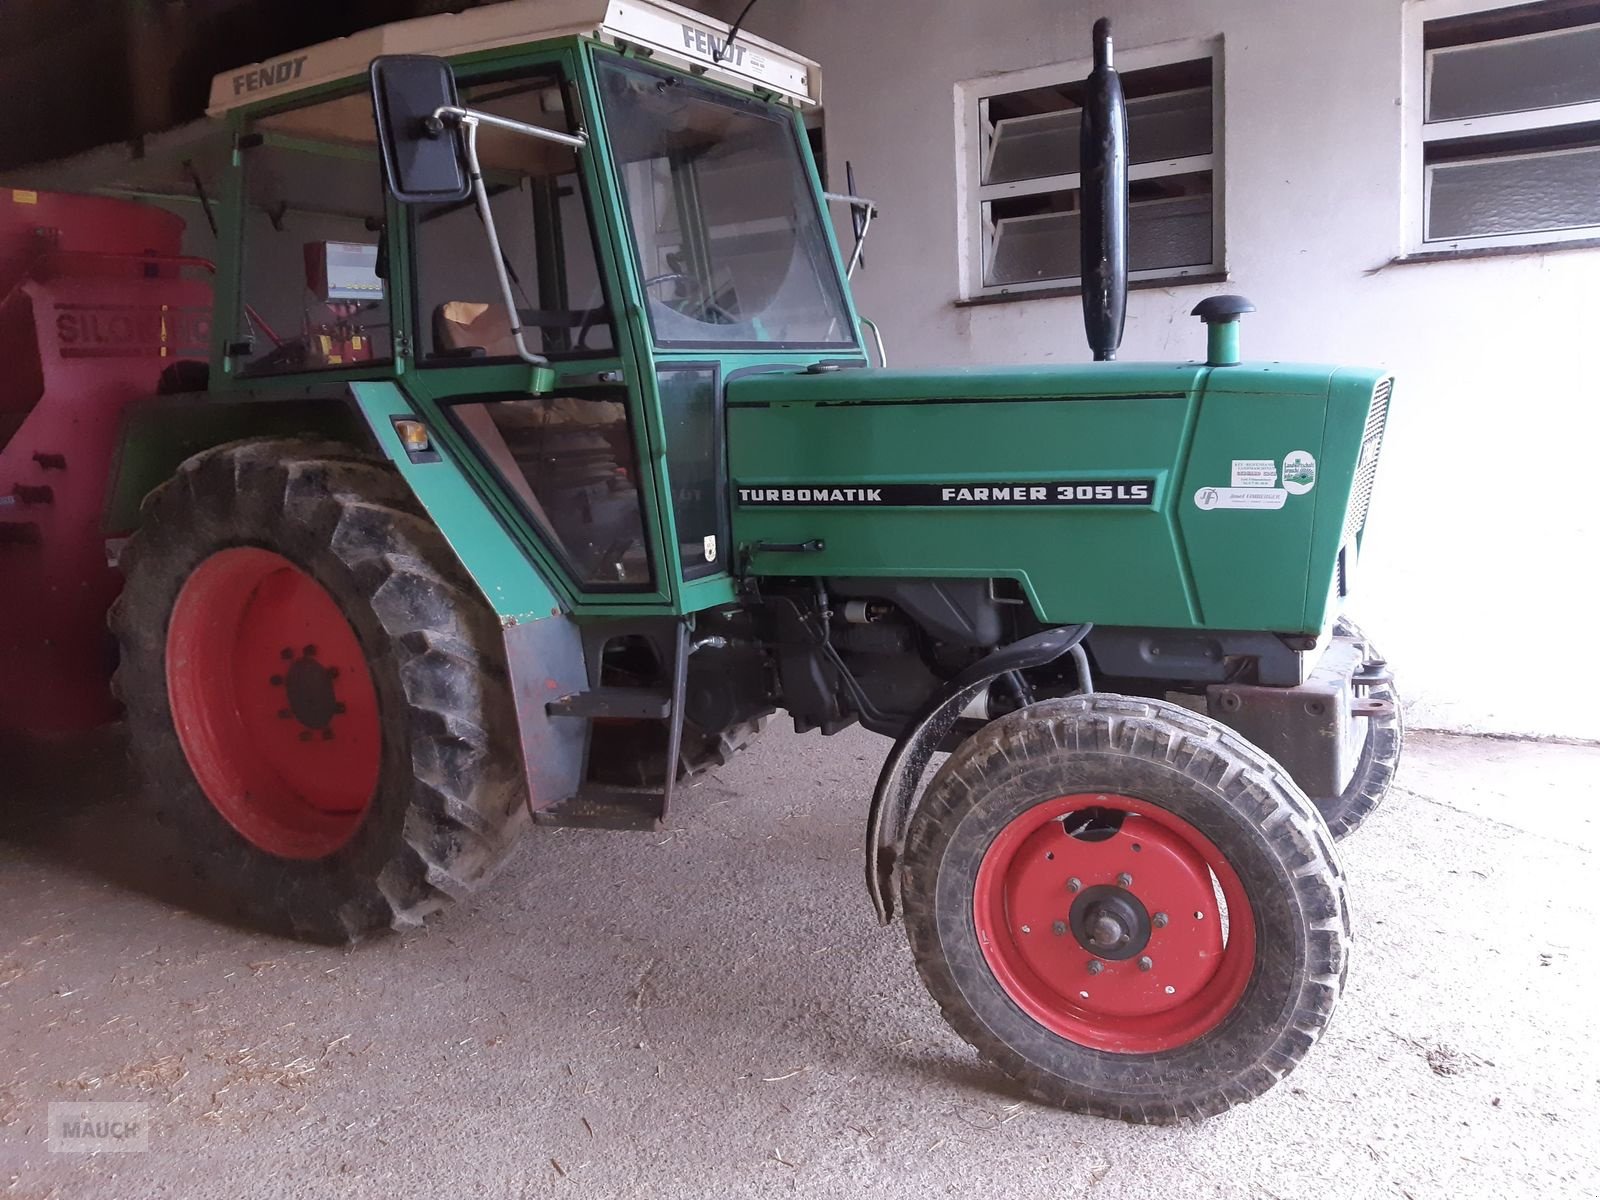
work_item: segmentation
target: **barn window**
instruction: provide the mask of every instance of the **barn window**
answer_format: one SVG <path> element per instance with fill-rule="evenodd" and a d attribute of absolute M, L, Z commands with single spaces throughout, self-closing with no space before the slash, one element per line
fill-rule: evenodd
<path fill-rule="evenodd" d="M 1423 241 L 1428 247 L 1517 245 L 1600 236 L 1600 3 L 1560 1 L 1454 14 L 1425 21 L 1422 30 L 1422 79 Z"/>
<path fill-rule="evenodd" d="M 962 88 L 969 135 L 965 177 L 969 224 L 968 296 L 976 297 L 1061 289 L 1081 282 L 1079 136 L 1086 62 L 977 81 Z M 1222 269 L 1220 49 L 1207 44 L 1189 47 L 1191 54 L 1156 61 L 1137 53 L 1117 55 L 1128 108 L 1130 169 L 1130 278 L 1137 281 L 1212 274 Z"/>

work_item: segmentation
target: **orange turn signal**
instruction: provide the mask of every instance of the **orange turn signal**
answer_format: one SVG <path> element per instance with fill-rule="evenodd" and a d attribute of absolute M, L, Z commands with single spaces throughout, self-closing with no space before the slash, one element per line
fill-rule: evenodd
<path fill-rule="evenodd" d="M 399 419 L 394 421 L 394 426 L 406 451 L 411 454 L 424 453 L 432 449 L 430 436 L 426 426 L 422 421 L 411 419 Z"/>

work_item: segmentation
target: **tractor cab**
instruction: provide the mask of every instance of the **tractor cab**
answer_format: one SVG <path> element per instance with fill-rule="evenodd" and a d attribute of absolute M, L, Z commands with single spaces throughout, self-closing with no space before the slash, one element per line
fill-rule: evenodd
<path fill-rule="evenodd" d="M 397 382 L 420 446 L 411 461 L 460 460 L 518 533 L 526 551 L 571 607 L 686 612 L 732 597 L 724 402 L 727 381 L 748 370 L 829 362 L 865 366 L 857 322 L 797 108 L 816 100 L 817 65 L 743 33 L 734 36 L 671 4 L 588 4 L 588 21 L 549 29 L 548 5 L 520 3 L 403 23 L 217 78 L 211 112 L 232 122 L 238 163 L 234 214 L 242 237 L 235 295 L 219 294 L 219 324 L 233 333 L 220 343 L 213 385 L 254 390 L 383 379 Z M 416 44 L 429 55 L 385 53 Z"/>

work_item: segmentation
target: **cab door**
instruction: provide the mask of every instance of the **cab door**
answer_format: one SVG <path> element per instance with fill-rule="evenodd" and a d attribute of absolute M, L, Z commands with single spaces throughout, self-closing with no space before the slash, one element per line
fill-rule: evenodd
<path fill-rule="evenodd" d="M 485 126 L 479 133 L 479 153 L 525 340 L 550 362 L 547 368 L 532 367 L 518 357 L 482 221 L 474 201 L 408 207 L 403 214 L 414 366 L 402 382 L 420 408 L 435 410 L 443 442 L 510 530 L 576 610 L 662 610 L 676 595 L 662 543 L 663 521 L 652 469 L 654 460 L 635 355 L 615 302 L 615 268 L 595 196 L 594 154 Z M 566 133 L 580 128 L 578 99 L 563 57 L 460 75 L 462 105 Z"/>

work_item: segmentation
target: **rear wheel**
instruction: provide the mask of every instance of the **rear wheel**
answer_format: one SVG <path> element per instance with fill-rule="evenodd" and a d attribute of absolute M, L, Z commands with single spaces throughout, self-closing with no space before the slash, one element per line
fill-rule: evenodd
<path fill-rule="evenodd" d="M 1326 1026 L 1342 986 L 1350 931 L 1343 884 L 1328 833 L 1314 807 L 1275 763 L 1221 726 L 1173 705 L 1117 696 L 1088 695 L 1034 705 L 993 722 L 954 753 L 933 781 L 909 829 L 902 890 L 908 935 L 923 979 L 957 1032 L 1039 1099 L 1075 1110 L 1137 1122 L 1164 1123 L 1207 1117 L 1264 1092 L 1298 1062 Z"/>
<path fill-rule="evenodd" d="M 349 941 L 383 926 L 407 927 L 479 883 L 505 855 L 522 809 L 511 700 L 496 622 L 394 470 L 341 445 L 292 440 L 233 443 L 193 458 L 146 502 L 140 530 L 124 554 L 127 585 L 110 618 L 123 650 L 116 685 L 128 709 L 131 743 L 149 794 L 208 892 L 252 924 L 318 940 Z"/>

